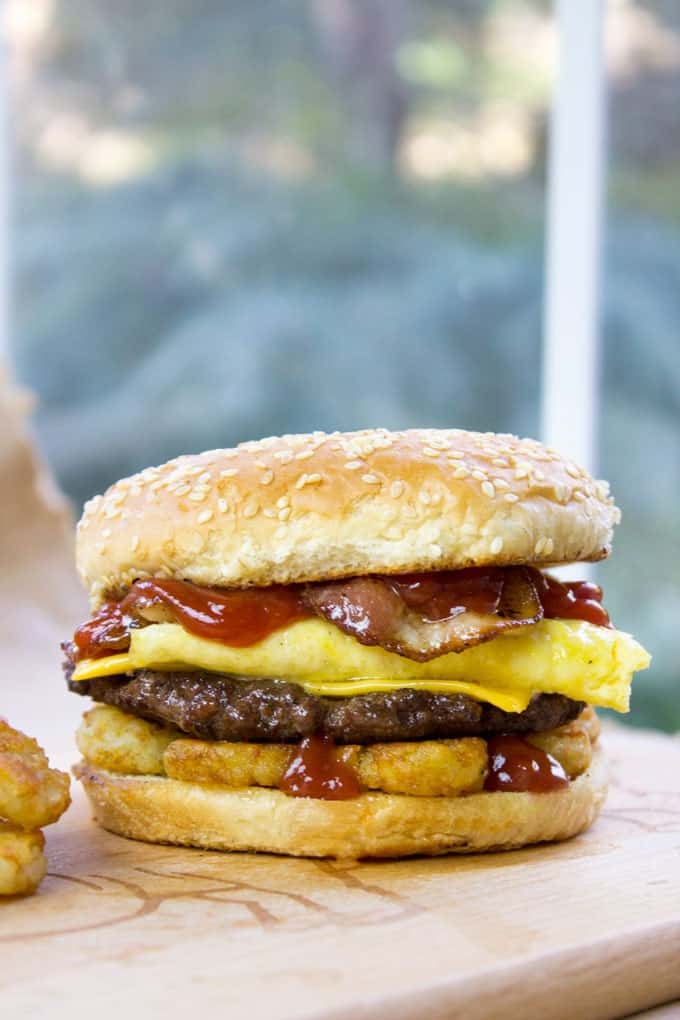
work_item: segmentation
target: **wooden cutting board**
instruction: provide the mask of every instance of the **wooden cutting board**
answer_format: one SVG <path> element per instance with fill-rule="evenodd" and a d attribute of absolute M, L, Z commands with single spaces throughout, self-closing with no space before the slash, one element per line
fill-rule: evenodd
<path fill-rule="evenodd" d="M 619 1016 L 680 997 L 680 740 L 616 729 L 605 734 L 612 763 L 612 790 L 602 817 L 590 832 L 566 844 L 485 856 L 368 863 L 318 862 L 242 854 L 228 855 L 134 843 L 97 830 L 78 790 L 74 805 L 49 837 L 50 873 L 36 897 L 0 905 L 0 1000 L 3 1016 L 68 1018 L 199 1017 L 214 1015 L 262 1020 L 405 1018 L 599 1018 Z"/>

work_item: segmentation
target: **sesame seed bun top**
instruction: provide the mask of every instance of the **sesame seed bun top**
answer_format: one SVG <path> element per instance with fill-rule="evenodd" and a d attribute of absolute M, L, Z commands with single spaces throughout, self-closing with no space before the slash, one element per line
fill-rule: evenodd
<path fill-rule="evenodd" d="M 247 587 L 365 574 L 463 568 L 472 565 L 544 564 L 602 559 L 609 554 L 612 530 L 620 516 L 604 482 L 594 481 L 583 469 L 538 442 L 509 435 L 448 430 L 411 430 L 396 432 L 382 430 L 275 437 L 176 459 L 119 482 L 87 503 L 78 527 L 77 565 L 93 603 L 121 595 L 137 577 L 176 577 L 206 585 Z"/>

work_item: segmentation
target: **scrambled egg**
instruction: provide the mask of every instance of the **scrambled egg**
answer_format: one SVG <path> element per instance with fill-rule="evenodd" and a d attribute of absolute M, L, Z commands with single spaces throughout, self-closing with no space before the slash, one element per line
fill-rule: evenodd
<path fill-rule="evenodd" d="M 326 696 L 343 696 L 408 687 L 446 693 L 463 693 L 513 712 L 523 711 L 535 692 L 560 693 L 573 699 L 627 712 L 632 674 L 649 666 L 650 656 L 630 635 L 581 621 L 549 620 L 508 632 L 462 652 L 445 654 L 422 664 L 375 646 L 365 646 L 323 619 L 312 619 L 297 622 L 248 647 L 237 648 L 191 635 L 178 624 L 160 623 L 132 631 L 129 653 L 79 663 L 72 678 L 76 681 L 148 668 L 160 670 L 197 669 L 255 677 L 281 678 L 301 684 L 308 692 Z"/>

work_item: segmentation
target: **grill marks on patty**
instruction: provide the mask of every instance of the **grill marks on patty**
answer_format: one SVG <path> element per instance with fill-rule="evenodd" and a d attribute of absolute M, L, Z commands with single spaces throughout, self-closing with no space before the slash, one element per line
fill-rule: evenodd
<path fill-rule="evenodd" d="M 201 672 L 162 672 L 145 669 L 126 676 L 96 678 L 81 683 L 70 680 L 73 667 L 67 662 L 64 667 L 70 690 L 149 720 L 171 726 L 203 740 L 290 742 L 315 734 L 326 734 L 339 744 L 491 735 L 497 733 L 531 733 L 554 729 L 577 717 L 584 705 L 558 694 L 539 694 L 522 713 L 509 713 L 464 695 L 444 695 L 406 688 L 384 693 L 374 693 L 344 698 L 326 698 L 309 694 L 299 685 L 278 679 L 256 679 Z"/>

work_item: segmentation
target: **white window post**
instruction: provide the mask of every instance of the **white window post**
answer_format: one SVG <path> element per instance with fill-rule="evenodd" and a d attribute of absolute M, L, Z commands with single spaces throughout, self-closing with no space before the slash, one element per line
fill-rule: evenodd
<path fill-rule="evenodd" d="M 542 398 L 542 439 L 592 471 L 596 468 L 599 356 L 599 308 L 602 180 L 604 143 L 603 62 L 603 24 L 604 6 L 602 0 L 556 0 L 559 45 L 558 70 L 551 115 L 549 156 Z"/>

